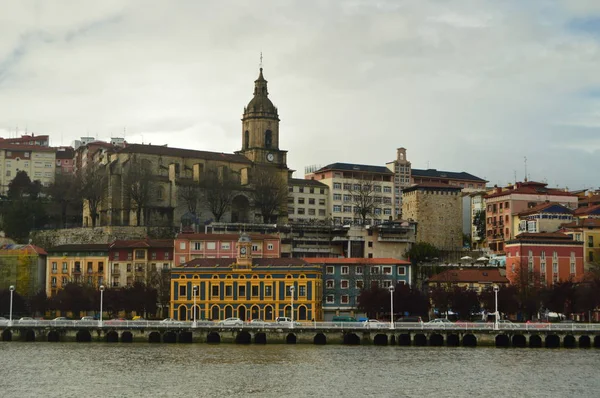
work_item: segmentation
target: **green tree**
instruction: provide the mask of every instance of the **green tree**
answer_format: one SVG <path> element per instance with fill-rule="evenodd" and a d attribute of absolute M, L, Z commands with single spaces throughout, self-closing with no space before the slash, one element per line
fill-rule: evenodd
<path fill-rule="evenodd" d="M 478 210 L 475 214 L 473 218 L 473 224 L 476 230 L 477 237 L 482 241 L 485 240 L 486 228 L 486 217 L 485 210 Z"/>
<path fill-rule="evenodd" d="M 435 266 L 424 266 L 423 263 L 435 263 L 439 257 L 440 251 L 432 244 L 425 242 L 417 242 L 412 245 L 405 255 L 411 262 L 414 270 L 413 276 L 414 280 L 412 281 L 414 286 L 421 287 L 424 280 L 438 271 Z"/>

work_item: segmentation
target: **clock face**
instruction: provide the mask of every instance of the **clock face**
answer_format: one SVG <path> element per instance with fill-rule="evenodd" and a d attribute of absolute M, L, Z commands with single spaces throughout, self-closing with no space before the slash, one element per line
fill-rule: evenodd
<path fill-rule="evenodd" d="M 267 160 L 270 162 L 272 162 L 274 159 L 274 155 L 272 153 L 268 153 L 266 156 Z"/>
<path fill-rule="evenodd" d="M 242 254 L 246 254 L 246 249 L 247 248 L 243 247 L 240 249 L 240 253 Z"/>

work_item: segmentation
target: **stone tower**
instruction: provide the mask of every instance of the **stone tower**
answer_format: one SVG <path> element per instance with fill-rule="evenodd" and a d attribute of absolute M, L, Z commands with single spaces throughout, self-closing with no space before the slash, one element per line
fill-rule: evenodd
<path fill-rule="evenodd" d="M 243 155 L 256 164 L 263 165 L 271 165 L 276 166 L 281 169 L 287 169 L 286 158 L 287 151 L 279 150 L 279 119 L 277 109 L 268 97 L 267 82 L 263 76 L 263 69 L 260 68 L 259 78 L 255 81 L 254 96 L 245 108 L 242 119 L 242 149 L 236 153 Z"/>

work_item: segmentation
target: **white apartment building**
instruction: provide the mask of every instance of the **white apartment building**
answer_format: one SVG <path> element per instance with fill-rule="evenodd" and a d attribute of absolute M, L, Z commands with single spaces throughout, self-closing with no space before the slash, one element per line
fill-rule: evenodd
<path fill-rule="evenodd" d="M 298 179 L 290 178 L 288 184 L 289 189 L 288 204 L 288 221 L 291 223 L 317 223 L 326 221 L 329 213 L 328 211 L 329 189 L 327 185 L 315 180 L 305 179 Z"/>
<path fill-rule="evenodd" d="M 55 148 L 33 145 L 26 145 L 4 144 L 0 143 L 0 194 L 7 194 L 9 184 L 19 171 L 25 171 L 32 181 L 39 180 L 43 186 L 47 186 L 54 181 L 55 172 L 56 154 Z"/>
<path fill-rule="evenodd" d="M 358 224 L 362 223 L 361 217 L 359 213 L 360 207 L 364 205 L 365 197 L 372 198 L 372 211 L 366 220 L 367 224 L 377 224 L 394 218 L 394 173 L 385 167 L 344 163 L 334 163 L 307 174 L 306 179 L 314 180 L 329 186 L 328 211 L 334 223 L 339 225 Z"/>

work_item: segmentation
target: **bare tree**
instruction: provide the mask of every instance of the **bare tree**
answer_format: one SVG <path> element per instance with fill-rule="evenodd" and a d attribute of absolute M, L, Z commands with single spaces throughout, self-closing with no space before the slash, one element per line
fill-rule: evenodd
<path fill-rule="evenodd" d="M 287 203 L 288 193 L 288 188 L 287 179 L 279 173 L 276 169 L 265 167 L 255 167 L 252 173 L 252 181 L 253 189 L 250 194 L 256 209 L 260 211 L 264 223 L 273 222 L 273 219 L 283 210 Z"/>
<path fill-rule="evenodd" d="M 188 211 L 193 215 L 198 216 L 197 211 L 198 205 L 202 195 L 200 185 L 195 182 L 186 184 L 182 184 L 179 186 L 178 193 L 179 199 L 185 204 Z"/>
<path fill-rule="evenodd" d="M 71 174 L 57 174 L 53 183 L 50 184 L 46 189 L 46 193 L 51 197 L 52 201 L 56 203 L 60 206 L 61 216 L 61 227 L 65 228 L 67 221 L 67 211 L 70 206 L 78 201 L 77 188 L 77 183 L 75 175 Z"/>
<path fill-rule="evenodd" d="M 241 188 L 239 176 L 226 167 L 220 169 L 214 168 L 207 169 L 202 178 L 200 184 L 203 196 L 208 207 L 218 223 L 223 216 L 230 208 L 234 197 Z"/>
<path fill-rule="evenodd" d="M 76 177 L 80 191 L 80 196 L 87 205 L 91 220 L 92 227 L 95 227 L 103 195 L 107 186 L 107 178 L 106 171 L 103 165 L 95 164 L 90 164 L 78 172 Z"/>
<path fill-rule="evenodd" d="M 123 180 L 124 190 L 131 201 L 132 205 L 136 212 L 137 226 L 141 225 L 142 214 L 146 224 L 148 217 L 148 208 L 152 199 L 152 195 L 155 190 L 153 175 L 149 161 L 133 156 L 129 161 L 126 167 Z"/>
<path fill-rule="evenodd" d="M 357 179 L 350 186 L 351 188 L 347 190 L 348 194 L 351 195 L 354 212 L 360 216 L 362 225 L 367 225 L 367 218 L 374 215 L 375 205 L 376 202 L 375 197 L 375 186 L 372 180 Z"/>

